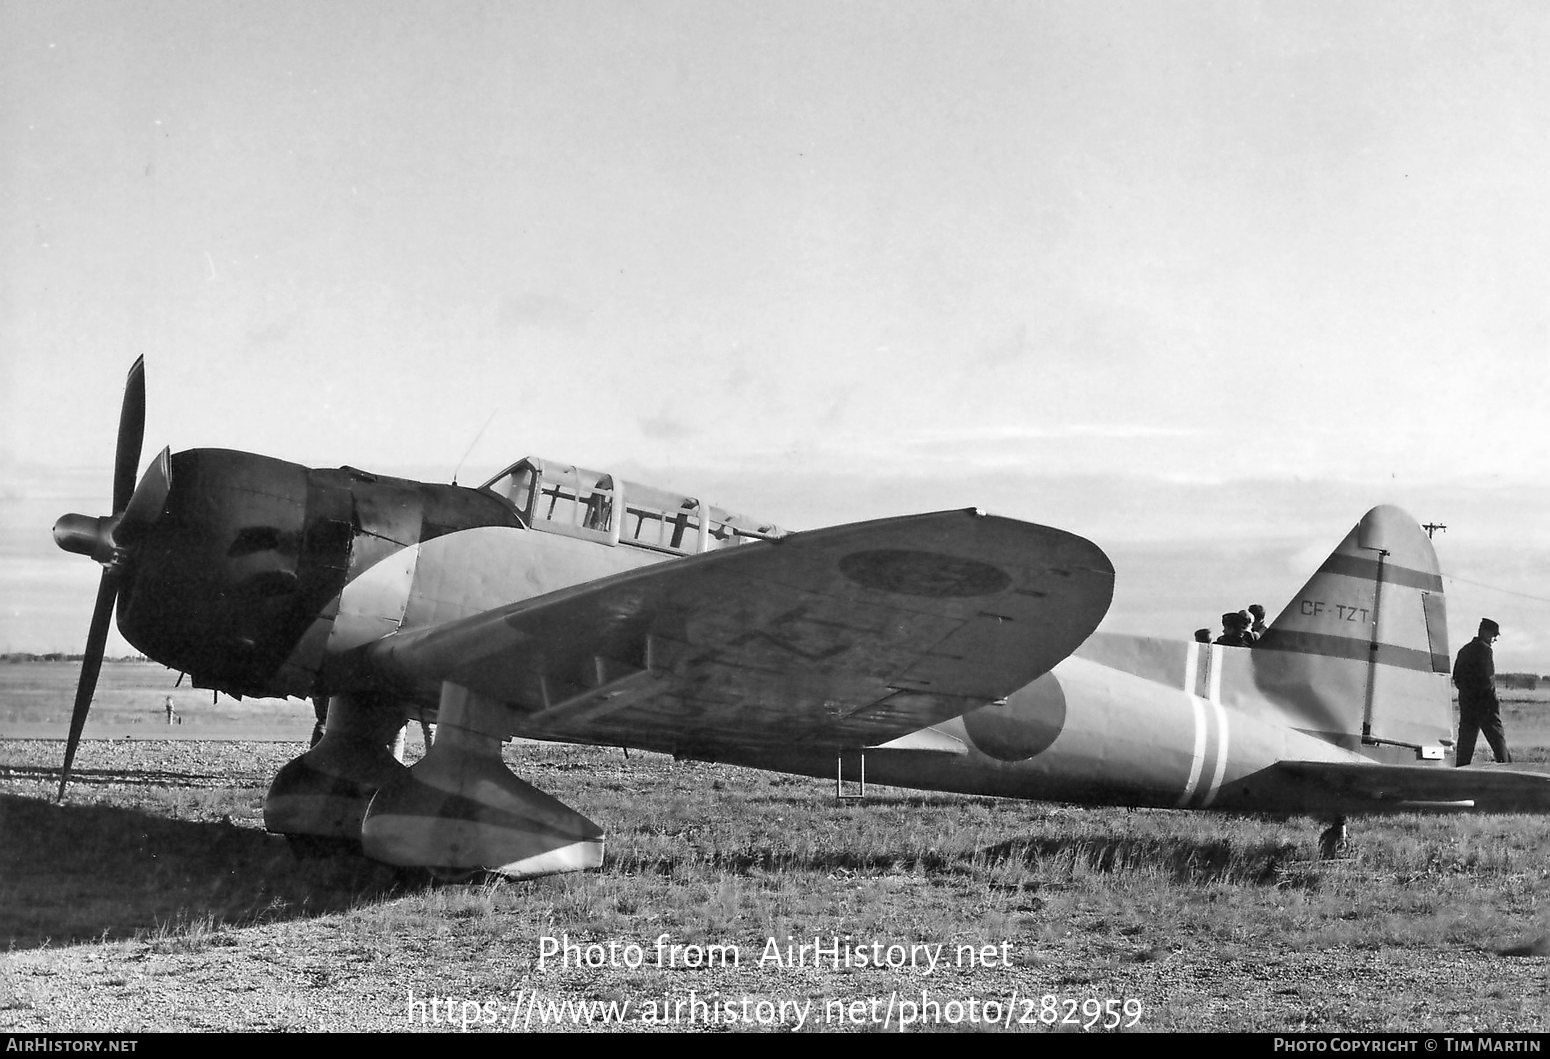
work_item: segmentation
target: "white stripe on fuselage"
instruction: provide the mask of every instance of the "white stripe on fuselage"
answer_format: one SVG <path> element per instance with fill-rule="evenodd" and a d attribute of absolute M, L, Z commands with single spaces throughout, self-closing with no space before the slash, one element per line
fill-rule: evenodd
<path fill-rule="evenodd" d="M 1180 808 L 1189 807 L 1194 800 L 1203 774 L 1209 742 L 1207 704 L 1215 718 L 1217 731 L 1215 762 L 1209 784 L 1195 807 L 1204 808 L 1212 804 L 1220 789 L 1225 774 L 1229 730 L 1227 712 L 1221 701 L 1223 649 L 1217 645 L 1192 645 L 1188 647 L 1184 678 L 1184 690 L 1189 699 L 1193 714 L 1195 735 L 1190 773 L 1177 804 Z M 1199 663 L 1203 653 L 1207 663 L 1205 698 L 1196 693 L 1199 680 Z"/>
<path fill-rule="evenodd" d="M 1217 758 L 1215 771 L 1210 786 L 1200 804 L 1200 808 L 1208 807 L 1214 800 L 1222 784 L 1228 753 L 1229 734 L 1227 712 L 1220 699 L 1220 680 L 1219 676 L 1213 682 L 1211 703 L 1217 718 Z"/>
<path fill-rule="evenodd" d="M 1193 711 L 1195 737 L 1191 768 L 1189 776 L 1177 805 L 1181 808 L 1187 807 L 1196 787 L 1203 769 L 1206 742 L 1205 717 L 1201 698 L 1196 693 L 1199 660 L 1201 653 L 1200 646 L 1191 644 L 1188 649 L 1184 682 L 1184 690 Z M 1205 645 L 1209 679 L 1211 656 L 1212 645 Z"/>

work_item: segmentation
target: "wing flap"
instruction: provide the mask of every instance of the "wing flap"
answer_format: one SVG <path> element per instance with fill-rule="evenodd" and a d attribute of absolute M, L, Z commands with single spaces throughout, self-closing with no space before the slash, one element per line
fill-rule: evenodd
<path fill-rule="evenodd" d="M 453 682 L 515 706 L 521 734 L 664 749 L 777 746 L 803 741 L 855 746 L 896 738 L 1010 693 L 1046 671 L 1083 641 L 1104 616 L 1112 596 L 1113 566 L 1095 544 L 1063 531 L 963 510 L 833 527 L 645 567 L 440 625 L 387 636 L 367 649 L 368 664 L 399 679 Z"/>

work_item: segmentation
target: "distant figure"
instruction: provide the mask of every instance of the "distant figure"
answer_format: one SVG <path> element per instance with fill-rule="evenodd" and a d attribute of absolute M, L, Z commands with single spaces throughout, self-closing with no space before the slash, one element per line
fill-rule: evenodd
<path fill-rule="evenodd" d="M 1251 620 L 1250 630 L 1256 641 L 1269 629 L 1265 619 L 1265 610 L 1262 605 L 1255 603 L 1247 607 Z"/>
<path fill-rule="evenodd" d="M 1209 628 L 1203 628 L 1195 630 L 1194 639 L 1196 643 L 1211 644 L 1211 636 Z"/>
<path fill-rule="evenodd" d="M 166 717 L 166 723 L 170 726 L 174 724 L 176 714 L 174 702 L 172 696 L 169 695 L 165 697 L 164 706 Z"/>
<path fill-rule="evenodd" d="M 1226 612 L 1222 615 L 1223 635 L 1214 640 L 1217 645 L 1240 647 L 1247 647 L 1252 645 L 1252 638 L 1248 632 L 1248 622 L 1244 612 Z"/>
<path fill-rule="evenodd" d="M 1494 661 L 1492 645 L 1500 633 L 1498 624 L 1489 618 L 1481 620 L 1476 637 L 1460 649 L 1454 662 L 1453 679 L 1459 695 L 1459 727 L 1456 766 L 1465 766 L 1471 763 L 1478 735 L 1483 733 L 1498 763 L 1511 762 L 1505 739 L 1494 682 Z"/>

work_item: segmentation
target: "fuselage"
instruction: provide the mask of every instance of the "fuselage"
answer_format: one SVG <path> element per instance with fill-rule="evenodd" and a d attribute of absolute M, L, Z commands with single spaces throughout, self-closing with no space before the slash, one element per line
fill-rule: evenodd
<path fill-rule="evenodd" d="M 1212 663 L 1247 662 L 1248 649 L 1100 633 L 1045 675 L 1006 699 L 881 746 L 836 753 L 795 749 L 774 757 L 728 757 L 744 764 L 830 778 L 838 767 L 845 778 L 917 789 L 1085 804 L 1297 813 L 1340 812 L 1348 807 L 1273 773 L 1279 761 L 1370 762 L 1371 758 L 1303 732 L 1276 718 L 1269 703 L 1226 702 L 1209 675 Z M 1143 677 L 1098 660 L 1126 650 L 1138 658 L 1175 657 L 1178 683 Z"/>

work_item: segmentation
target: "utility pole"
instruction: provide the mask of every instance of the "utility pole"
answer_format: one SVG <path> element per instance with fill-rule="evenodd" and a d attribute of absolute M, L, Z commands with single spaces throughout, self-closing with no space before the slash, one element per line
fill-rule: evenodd
<path fill-rule="evenodd" d="M 1432 539 L 1436 531 L 1446 531 L 1446 525 L 1429 522 L 1422 524 L 1422 528 L 1426 530 L 1428 534 L 1428 538 Z"/>

